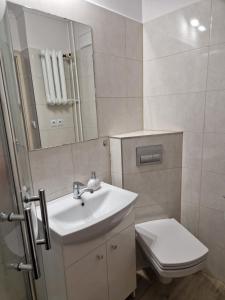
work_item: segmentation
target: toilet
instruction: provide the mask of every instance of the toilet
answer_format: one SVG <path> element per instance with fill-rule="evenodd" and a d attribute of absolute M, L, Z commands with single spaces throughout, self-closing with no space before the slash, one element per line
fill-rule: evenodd
<path fill-rule="evenodd" d="M 203 269 L 205 265 L 208 253 L 208 248 L 206 247 L 184 227 L 174 219 L 172 218 L 168 219 L 155 220 L 135 225 L 137 241 L 147 257 L 150 263 L 155 270 L 161 282 L 166 284 L 171 282 L 173 278 L 175 278 L 187 276 L 197 272 Z"/>

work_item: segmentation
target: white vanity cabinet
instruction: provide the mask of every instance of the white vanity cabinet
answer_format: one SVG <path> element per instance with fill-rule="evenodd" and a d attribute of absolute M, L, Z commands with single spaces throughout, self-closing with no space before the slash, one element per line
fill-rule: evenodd
<path fill-rule="evenodd" d="M 108 293 L 107 272 L 106 249 L 105 245 L 99 247 L 86 256 L 70 267 L 68 269 L 66 272 L 66 281 L 68 300 L 104 300 L 108 299 Z"/>
<path fill-rule="evenodd" d="M 107 254 L 108 276 L 109 298 L 111 300 L 124 300 L 127 296 L 133 292 L 136 285 L 136 269 L 135 246 L 135 230 L 134 226 L 130 226 L 118 234 L 107 242 Z"/>
<path fill-rule="evenodd" d="M 114 300 L 124 300 L 127 296 L 133 292 L 136 286 L 136 275 L 135 252 L 135 237 L 134 226 L 130 226 L 118 234 L 103 245 L 99 247 L 70 267 L 66 272 L 66 276 L 68 300 L 107 300 L 105 299 Z"/>
<path fill-rule="evenodd" d="M 89 241 L 78 243 L 62 245 L 52 238 L 54 255 L 50 255 L 43 251 L 48 297 L 49 300 L 125 300 L 136 288 L 136 262 L 135 239 L 134 214 L 133 209 L 122 221 L 110 231 Z"/>

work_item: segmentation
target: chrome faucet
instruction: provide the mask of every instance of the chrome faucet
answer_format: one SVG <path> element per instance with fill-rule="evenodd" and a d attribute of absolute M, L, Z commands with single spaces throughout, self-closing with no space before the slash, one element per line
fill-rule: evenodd
<path fill-rule="evenodd" d="M 81 197 L 84 193 L 88 192 L 93 193 L 94 191 L 93 189 L 89 188 L 86 187 L 83 183 L 79 182 L 74 182 L 73 185 L 73 195 L 74 199 L 82 199 Z M 82 205 L 84 205 L 84 203 L 82 200 Z"/>

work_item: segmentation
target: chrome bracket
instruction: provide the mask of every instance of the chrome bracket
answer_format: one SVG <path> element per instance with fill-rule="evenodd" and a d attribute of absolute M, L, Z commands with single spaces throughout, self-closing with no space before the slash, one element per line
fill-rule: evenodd
<path fill-rule="evenodd" d="M 11 264 L 10 263 L 9 268 L 17 271 L 19 272 L 22 271 L 32 271 L 33 269 L 32 265 L 30 264 L 25 264 L 22 262 L 19 263 Z"/>
<path fill-rule="evenodd" d="M 15 214 L 12 212 L 8 214 L 4 213 L 5 212 L 0 212 L 0 222 L 9 222 L 24 221 L 24 216 L 19 214 Z"/>

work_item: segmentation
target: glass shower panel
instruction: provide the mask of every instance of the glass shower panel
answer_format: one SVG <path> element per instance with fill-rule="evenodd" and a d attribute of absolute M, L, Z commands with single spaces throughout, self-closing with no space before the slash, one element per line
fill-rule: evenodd
<path fill-rule="evenodd" d="M 22 114 L 15 69 L 12 52 L 11 41 L 7 18 L 7 14 L 0 23 L 0 58 L 1 66 L 0 70 L 4 84 L 4 95 L 7 100 L 8 108 L 8 114 L 11 120 L 10 125 L 12 128 L 11 133 L 15 142 L 13 154 L 15 158 L 13 165 L 9 157 L 9 150 L 4 127 L 5 123 L 5 107 L 4 114 L 1 106 L 0 114 L 0 206 L 0 211 L 8 213 L 12 212 L 16 213 L 20 213 L 23 208 L 22 201 L 18 194 L 18 190 L 25 190 L 31 195 L 33 191 L 29 161 L 29 154 L 27 148 L 26 138 Z M 25 261 L 25 254 L 27 247 L 23 240 L 22 229 L 19 223 L 11 223 L 5 222 L 0 224 L 0 300 L 29 300 L 33 299 L 46 300 L 46 291 L 43 271 L 41 279 L 35 282 L 37 288 L 35 293 L 33 279 L 25 272 L 18 272 L 9 268 L 10 264 Z M 39 247 L 39 260 L 41 263 L 41 250 Z M 15 176 L 15 169 L 18 176 L 13 177 L 12 168 Z M 15 184 L 15 177 L 19 182 Z"/>
<path fill-rule="evenodd" d="M 16 144 L 16 154 L 18 157 L 17 161 L 19 174 L 20 185 L 24 186 L 31 188 L 32 184 L 29 164 L 27 146 L 22 113 L 21 110 L 21 106 L 19 94 L 18 87 L 16 79 L 16 75 L 12 52 L 11 41 L 7 19 L 7 14 L 0 24 L 0 44 L 1 58 L 4 71 L 6 88 L 7 90 L 7 97 L 8 103 L 10 107 L 10 113 L 12 120 L 13 132 L 15 136 Z"/>
<path fill-rule="evenodd" d="M 17 223 L 1 223 L 0 228 L 0 299 L 8 300 L 12 300 L 16 299 L 20 300 L 31 299 L 29 292 L 29 283 L 27 274 L 17 272 L 9 268 L 9 264 L 18 263 L 18 261 L 25 261 L 24 256 L 25 256 L 20 225 Z M 0 211 L 4 211 L 8 212 L 12 211 L 17 212 L 17 206 L 15 192 L 11 171 L 10 161 L 8 155 L 7 142 L 4 130 L 2 111 L 0 111 L 0 178 L 1 176 L 0 185 Z"/>

